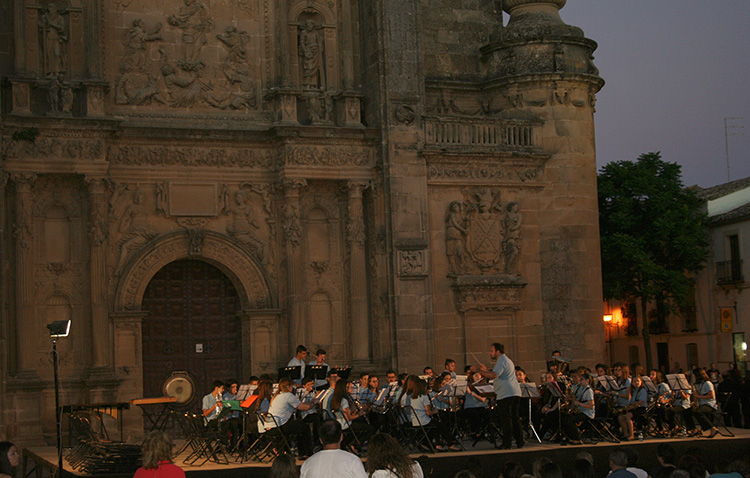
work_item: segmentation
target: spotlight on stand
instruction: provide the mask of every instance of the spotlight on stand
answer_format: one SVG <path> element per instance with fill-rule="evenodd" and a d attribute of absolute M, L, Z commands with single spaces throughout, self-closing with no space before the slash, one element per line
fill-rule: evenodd
<path fill-rule="evenodd" d="M 50 331 L 50 337 L 52 338 L 67 337 L 69 334 L 71 322 L 70 320 L 62 320 L 53 322 L 47 325 L 47 327 Z"/>
<path fill-rule="evenodd" d="M 61 420 L 62 416 L 59 395 L 58 357 L 57 345 L 57 339 L 63 337 L 68 337 L 71 324 L 71 320 L 61 320 L 55 321 L 47 325 L 52 340 L 55 396 L 56 433 L 57 437 L 58 465 L 58 470 L 57 477 L 62 478 L 63 474 L 62 439 L 61 435 L 62 431 L 61 426 Z"/>

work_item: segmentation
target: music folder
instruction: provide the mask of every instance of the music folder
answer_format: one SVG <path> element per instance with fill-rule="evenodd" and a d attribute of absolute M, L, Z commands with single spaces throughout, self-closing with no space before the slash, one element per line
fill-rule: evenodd
<path fill-rule="evenodd" d="M 251 395 L 241 403 L 241 407 L 244 408 L 248 408 L 253 405 L 252 404 L 258 400 L 259 396 L 260 395 Z"/>
<path fill-rule="evenodd" d="M 336 372 L 340 379 L 344 380 L 348 380 L 349 377 L 351 373 L 352 367 L 348 366 L 343 366 L 345 367 L 333 367 L 332 370 Z"/>
<path fill-rule="evenodd" d="M 670 374 L 666 377 L 669 385 L 672 390 L 692 390 L 692 387 L 684 374 Z"/>

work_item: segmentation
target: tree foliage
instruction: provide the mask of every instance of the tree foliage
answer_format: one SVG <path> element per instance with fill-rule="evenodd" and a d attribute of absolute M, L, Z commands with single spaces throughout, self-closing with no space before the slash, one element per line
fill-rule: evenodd
<path fill-rule="evenodd" d="M 705 214 L 700 211 L 701 201 L 692 190 L 684 188 L 681 178 L 681 166 L 663 161 L 658 153 L 648 153 L 640 156 L 637 161 L 621 161 L 608 164 L 602 168 L 598 177 L 600 226 L 604 296 L 608 299 L 638 299 L 642 302 L 643 332 L 648 366 L 651 367 L 651 353 L 648 334 L 647 304 L 651 301 L 672 304 L 677 307 L 689 301 L 693 280 L 690 274 L 702 269 L 707 253 L 708 245 Z"/>

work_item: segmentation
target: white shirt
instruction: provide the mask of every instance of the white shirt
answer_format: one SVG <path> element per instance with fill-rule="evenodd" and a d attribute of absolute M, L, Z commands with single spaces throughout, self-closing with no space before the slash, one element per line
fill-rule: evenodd
<path fill-rule="evenodd" d="M 493 382 L 497 400 L 501 400 L 506 398 L 514 396 L 521 397 L 521 391 L 515 373 L 515 367 L 513 362 L 504 354 L 500 354 L 492 371 L 497 375 Z"/>
<path fill-rule="evenodd" d="M 375 470 L 371 476 L 371 478 L 398 478 L 398 476 L 390 470 Z M 412 468 L 412 474 L 413 478 L 423 478 L 423 472 L 419 463 L 415 462 Z"/>
<path fill-rule="evenodd" d="M 368 478 L 361 460 L 357 456 L 337 448 L 336 450 L 322 450 L 312 456 L 305 461 L 301 468 L 301 478 Z"/>
<path fill-rule="evenodd" d="M 275 418 L 275 423 L 271 420 L 266 420 L 266 428 L 273 428 L 277 426 L 283 426 L 291 417 L 294 412 L 301 402 L 295 395 L 289 392 L 282 392 L 272 399 L 268 412 Z"/>

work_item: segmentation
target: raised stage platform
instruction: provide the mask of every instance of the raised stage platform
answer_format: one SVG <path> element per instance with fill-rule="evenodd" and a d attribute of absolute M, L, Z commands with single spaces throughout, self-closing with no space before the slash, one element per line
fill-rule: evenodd
<path fill-rule="evenodd" d="M 436 478 L 451 478 L 461 469 L 469 469 L 480 478 L 497 478 L 504 462 L 517 461 L 530 473 L 533 461 L 544 455 L 565 469 L 570 467 L 579 451 L 587 451 L 595 457 L 595 477 L 605 476 L 608 471 L 607 455 L 612 448 L 618 446 L 635 447 L 640 456 L 639 466 L 648 470 L 657 464 L 656 449 L 660 443 L 669 442 L 676 450 L 679 457 L 691 447 L 701 448 L 709 463 L 715 465 L 723 461 L 729 462 L 750 457 L 750 430 L 731 428 L 736 437 L 717 436 L 711 439 L 702 438 L 648 439 L 617 444 L 602 442 L 595 444 L 574 445 L 542 444 L 530 442 L 521 450 L 497 450 L 488 442 L 480 442 L 473 449 L 470 443 L 464 443 L 468 451 L 429 454 L 434 470 L 432 476 Z M 218 465 L 209 462 L 199 467 L 182 465 L 183 456 L 178 456 L 174 462 L 185 470 L 188 478 L 264 478 L 269 476 L 270 465 L 252 462 L 241 464 Z M 57 456 L 55 447 L 30 447 L 23 450 L 23 476 L 40 478 L 53 477 L 56 468 Z M 74 472 L 65 461 L 65 478 L 94 476 Z M 95 475 L 104 478 L 131 477 L 133 475 Z"/>

